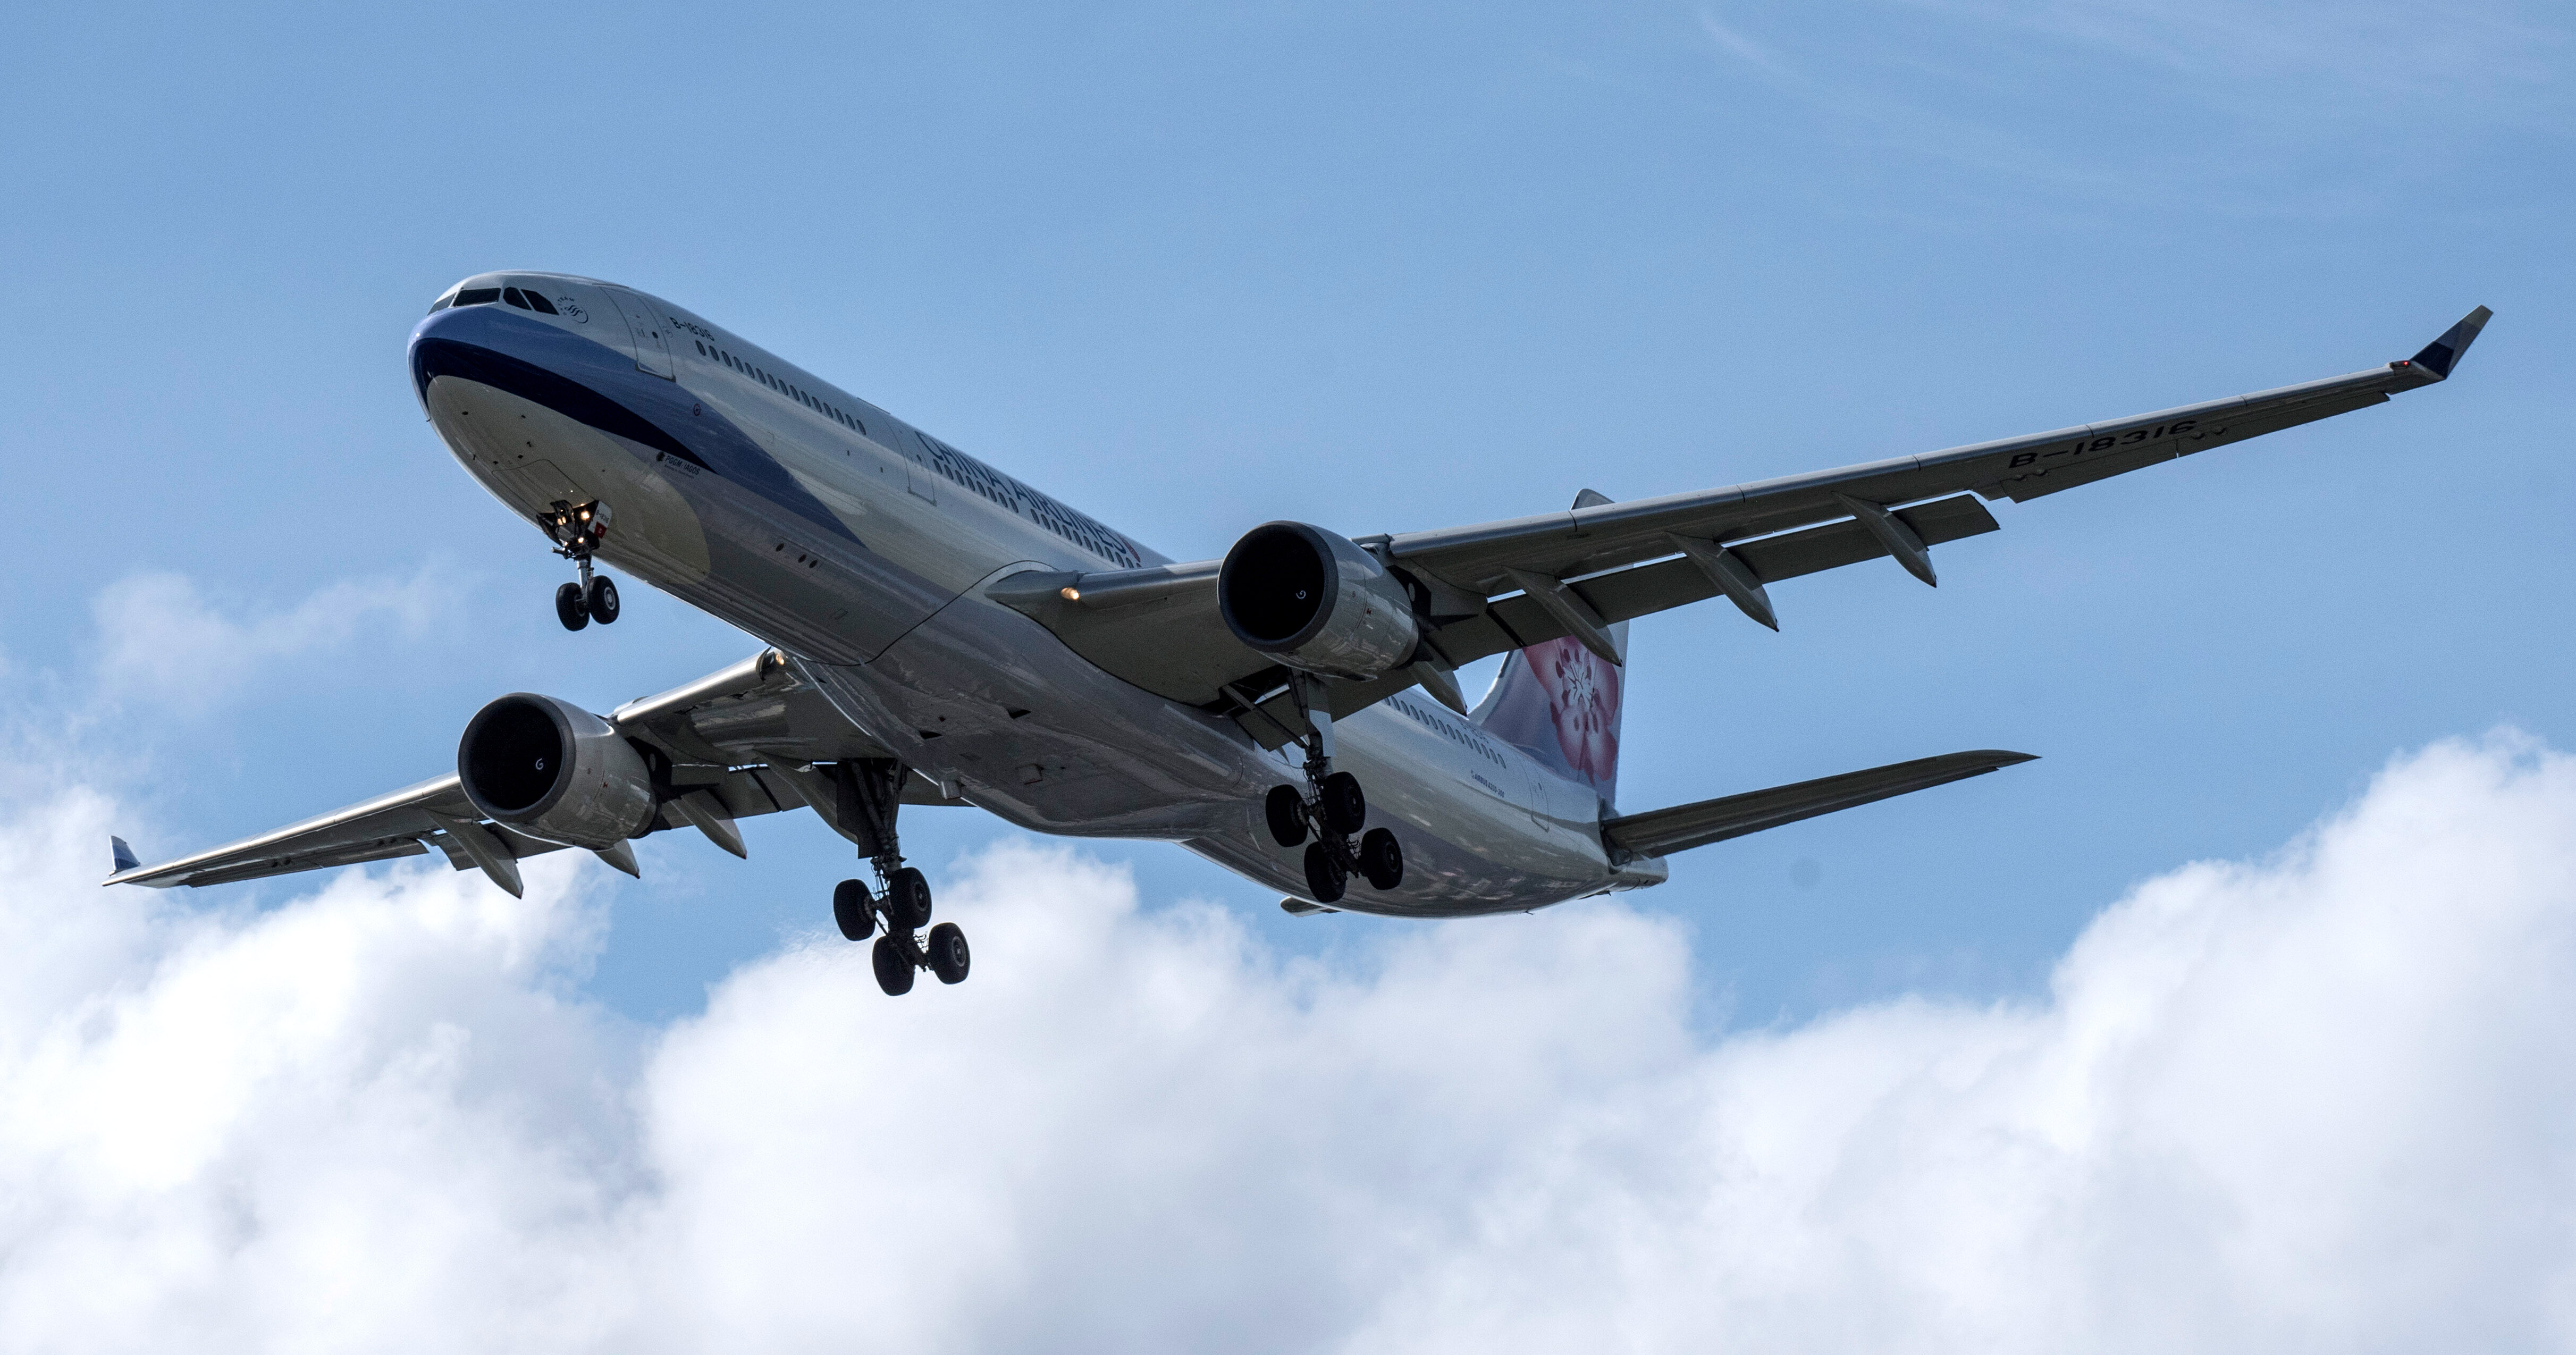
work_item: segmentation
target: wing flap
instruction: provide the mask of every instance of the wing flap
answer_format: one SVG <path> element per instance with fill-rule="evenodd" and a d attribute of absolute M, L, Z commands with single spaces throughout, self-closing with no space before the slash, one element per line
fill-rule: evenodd
<path fill-rule="evenodd" d="M 1661 856 L 1984 774 L 2035 759 L 2034 755 L 2000 750 L 1979 750 L 1932 757 L 1607 820 L 1601 826 L 1605 846 L 1630 858 Z"/>
<path fill-rule="evenodd" d="M 1596 575 L 1571 585 L 1607 623 L 1627 620 L 1723 595 L 1706 571 L 1686 557 Z M 1848 520 L 1733 545 L 1730 549 L 1750 566 L 1756 579 L 1766 584 L 1890 555 L 1884 543 L 1862 523 Z M 1445 625 L 1433 633 L 1432 642 L 1454 667 L 1494 654 L 1562 637 L 1568 632 L 1552 613 L 1524 595 L 1497 601 L 1483 614 Z M 1895 513 L 1928 547 L 1998 530 L 2000 526 L 1976 496 L 1963 494 Z"/>

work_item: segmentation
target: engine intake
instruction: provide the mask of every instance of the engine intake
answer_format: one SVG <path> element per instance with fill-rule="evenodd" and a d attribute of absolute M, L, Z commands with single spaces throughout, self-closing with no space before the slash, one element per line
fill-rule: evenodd
<path fill-rule="evenodd" d="M 1410 660 L 1419 643 L 1419 631 L 1406 589 L 1372 556 L 1350 540 L 1306 524 L 1281 521 L 1256 527 L 1233 546 L 1223 561 L 1218 584 L 1219 610 L 1233 634 L 1245 644 L 1304 671 L 1354 678 L 1372 678 Z"/>
<path fill-rule="evenodd" d="M 650 773 L 641 755 L 604 719 L 551 697 L 518 692 L 490 702 L 471 719 L 458 746 L 458 772 L 464 793 L 478 812 L 531 838 L 600 851 L 647 829 L 657 804 Z"/>

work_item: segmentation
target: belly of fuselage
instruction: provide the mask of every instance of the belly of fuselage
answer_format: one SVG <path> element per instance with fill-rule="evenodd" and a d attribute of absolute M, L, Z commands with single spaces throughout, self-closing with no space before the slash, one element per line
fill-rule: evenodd
<path fill-rule="evenodd" d="M 721 455 L 685 457 L 607 430 L 503 383 L 443 374 L 423 385 L 430 419 L 463 466 L 514 511 L 531 520 L 557 502 L 605 501 L 615 516 L 598 555 L 609 564 L 798 655 L 851 722 L 912 766 L 1015 825 L 1052 834 L 1172 840 L 1269 888 L 1304 895 L 1303 848 L 1280 848 L 1265 828 L 1260 801 L 1272 786 L 1302 779 L 1285 757 L 1260 751 L 1231 723 L 1144 692 L 1094 667 L 1028 618 L 975 597 L 933 587 L 858 541 L 843 522 L 821 528 L 725 474 Z M 1524 910 L 1603 888 L 1597 844 L 1554 840 L 1527 807 L 1432 774 L 1366 716 L 1344 722 L 1340 763 L 1370 788 L 1370 826 L 1389 826 L 1406 846 L 1406 880 L 1387 892 L 1354 877 L 1344 910 L 1420 916 Z M 663 379 L 610 373 L 608 380 L 636 384 L 670 422 L 703 407 Z M 901 500 L 904 511 L 938 511 Z"/>
<path fill-rule="evenodd" d="M 833 663 L 865 663 L 947 600 L 947 595 L 874 555 L 845 531 L 780 512 L 718 471 L 612 434 L 511 391 L 452 376 L 431 381 L 425 399 L 434 425 L 464 467 L 514 511 L 532 520 L 556 502 L 603 501 L 612 507 L 612 525 L 597 554 L 601 560 L 788 650 Z"/>

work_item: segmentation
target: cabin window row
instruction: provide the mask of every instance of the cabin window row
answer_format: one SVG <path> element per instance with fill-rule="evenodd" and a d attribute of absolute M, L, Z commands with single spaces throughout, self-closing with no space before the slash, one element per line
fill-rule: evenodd
<path fill-rule="evenodd" d="M 693 339 L 693 344 L 702 355 L 713 361 L 718 361 L 864 436 L 868 431 L 862 420 L 784 380 L 705 341 Z"/>
<path fill-rule="evenodd" d="M 1142 563 L 1141 558 L 1125 540 L 1102 524 L 966 454 L 917 431 L 914 435 L 929 455 L 930 463 L 943 477 L 1103 558 L 1133 569 Z"/>
<path fill-rule="evenodd" d="M 1393 700 L 1388 703 L 1418 723 L 1460 745 L 1472 749 L 1500 767 L 1508 764 L 1482 737 L 1463 732 L 1447 721 L 1434 718 L 1407 701 Z"/>

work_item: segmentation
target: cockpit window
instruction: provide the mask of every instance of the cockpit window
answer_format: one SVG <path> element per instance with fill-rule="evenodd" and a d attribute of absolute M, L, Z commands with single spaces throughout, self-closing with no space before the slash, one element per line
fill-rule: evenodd
<path fill-rule="evenodd" d="M 541 313 L 552 315 L 560 314 L 557 307 L 537 289 L 529 288 L 523 293 L 531 307 Z"/>
<path fill-rule="evenodd" d="M 501 288 L 468 288 L 460 290 L 456 295 L 452 305 L 459 307 L 493 303 L 501 299 Z"/>
<path fill-rule="evenodd" d="M 440 297 L 429 309 L 430 313 L 434 313 L 451 305 L 455 298 L 455 293 L 451 292 Z"/>
<path fill-rule="evenodd" d="M 530 309 L 527 301 L 516 287 L 508 287 L 503 289 L 503 299 L 507 304 L 520 309 Z"/>

